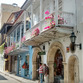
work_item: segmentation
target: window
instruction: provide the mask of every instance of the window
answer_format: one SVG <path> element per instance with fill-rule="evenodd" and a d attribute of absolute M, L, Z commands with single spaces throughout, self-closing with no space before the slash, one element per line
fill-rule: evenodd
<path fill-rule="evenodd" d="M 17 29 L 17 43 L 20 39 L 20 25 Z"/>
<path fill-rule="evenodd" d="M 31 9 L 28 9 L 26 15 L 26 30 L 28 30 L 31 26 Z"/>
<path fill-rule="evenodd" d="M 16 29 L 14 32 L 14 42 L 16 42 Z"/>
<path fill-rule="evenodd" d="M 13 34 L 15 33 L 11 33 L 10 36 L 10 45 L 14 44 L 13 43 L 13 37 L 14 39 Z"/>
<path fill-rule="evenodd" d="M 31 26 L 31 25 L 30 21 L 26 21 L 26 30 L 28 30 Z"/>
<path fill-rule="evenodd" d="M 24 35 L 24 25 L 22 25 L 21 34 L 21 39 Z"/>

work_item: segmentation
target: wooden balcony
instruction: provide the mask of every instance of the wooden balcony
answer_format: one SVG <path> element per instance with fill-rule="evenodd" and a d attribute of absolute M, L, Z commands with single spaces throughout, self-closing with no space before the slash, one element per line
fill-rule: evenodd
<path fill-rule="evenodd" d="M 23 41 L 24 38 L 21 39 L 23 40 L 15 43 L 14 44 L 12 40 L 11 44 L 12 42 L 12 45 L 8 46 L 7 47 L 5 50 L 5 54 L 10 55 L 18 55 L 20 53 L 27 52 L 27 54 L 29 50 L 28 47 L 22 45 L 22 43 L 24 40 Z M 10 42 L 10 41 L 7 41 L 7 43 Z M 7 39 L 8 40 L 8 36 Z"/>
<path fill-rule="evenodd" d="M 37 24 L 35 25 L 25 33 L 26 41 L 24 43 L 25 45 L 29 45 L 36 46 L 48 41 L 49 41 L 53 39 L 60 38 L 66 36 L 67 36 L 71 33 L 75 23 L 74 16 L 74 15 L 75 14 L 66 12 L 58 11 L 58 13 L 54 12 L 52 14 L 48 15 L 42 20 Z"/>

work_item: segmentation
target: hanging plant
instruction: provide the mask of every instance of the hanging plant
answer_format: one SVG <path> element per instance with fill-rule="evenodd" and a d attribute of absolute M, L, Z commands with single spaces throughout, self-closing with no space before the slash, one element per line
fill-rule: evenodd
<path fill-rule="evenodd" d="M 31 36 L 33 37 L 39 35 L 39 32 L 40 34 L 39 28 L 35 28 L 32 32 Z"/>
<path fill-rule="evenodd" d="M 43 29 L 49 29 L 53 27 L 55 27 L 54 15 L 52 14 L 46 17 L 45 18 L 46 21 L 45 24 L 49 24 Z"/>

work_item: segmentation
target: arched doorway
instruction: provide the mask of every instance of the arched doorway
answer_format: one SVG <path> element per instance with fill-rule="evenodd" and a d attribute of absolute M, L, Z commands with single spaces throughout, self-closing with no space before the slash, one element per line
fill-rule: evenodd
<path fill-rule="evenodd" d="M 64 67 L 62 61 L 63 63 L 63 58 L 61 53 L 59 49 L 58 49 L 55 55 L 54 60 L 54 83 L 63 83 L 64 81 Z"/>
<path fill-rule="evenodd" d="M 79 64 L 77 56 L 70 56 L 68 64 L 68 79 L 69 77 L 68 83 L 79 83 Z"/>
<path fill-rule="evenodd" d="M 41 49 L 37 47 L 35 48 L 34 49 L 32 60 L 32 78 L 33 80 L 38 79 L 38 75 L 39 77 L 38 73 L 39 74 L 37 70 L 39 68 L 39 64 L 41 61 L 41 56 L 38 55 L 38 52 L 41 52 Z"/>
<path fill-rule="evenodd" d="M 57 56 L 55 55 L 59 52 L 60 52 L 62 57 L 62 60 L 61 65 L 62 63 L 64 70 L 63 72 L 64 74 L 63 73 L 64 77 L 64 83 L 67 83 L 67 65 L 63 63 L 67 63 L 65 61 L 65 57 L 63 45 L 59 42 L 55 42 L 50 46 L 47 57 L 47 61 L 49 69 L 49 83 L 54 83 L 54 70 L 55 72 L 54 68 L 54 64 L 55 60 L 54 62 L 55 58 L 56 58 L 60 56 L 55 57 Z M 65 71 L 66 72 L 64 72 L 64 71 Z"/>

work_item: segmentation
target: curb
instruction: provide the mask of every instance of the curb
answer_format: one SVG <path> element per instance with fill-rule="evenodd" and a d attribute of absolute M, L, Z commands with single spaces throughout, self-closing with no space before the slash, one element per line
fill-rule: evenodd
<path fill-rule="evenodd" d="M 15 75 L 15 76 L 14 78 L 13 74 L 8 73 L 0 71 L 0 73 L 5 74 L 3 75 L 9 76 L 9 77 L 14 79 L 21 83 L 29 83 L 29 81 L 32 81 L 30 83 L 38 83 L 38 81 L 35 81 L 23 78 L 24 77 L 20 77 Z M 25 79 L 24 81 L 22 80 Z M 17 78 L 16 79 L 16 77 L 17 77 Z"/>
<path fill-rule="evenodd" d="M 1 73 L 14 79 L 22 83 L 22 81 L 6 73 L 0 71 L 0 73 Z"/>
<path fill-rule="evenodd" d="M 13 74 L 8 73 L 6 72 L 0 71 L 0 73 L 5 74 L 3 75 L 9 76 L 9 77 L 14 79 L 20 82 L 21 83 L 38 83 L 38 81 L 36 79 L 35 81 L 28 79 L 26 79 L 22 77 L 17 76 Z M 24 80 L 24 81 L 23 82 L 23 80 Z"/>

